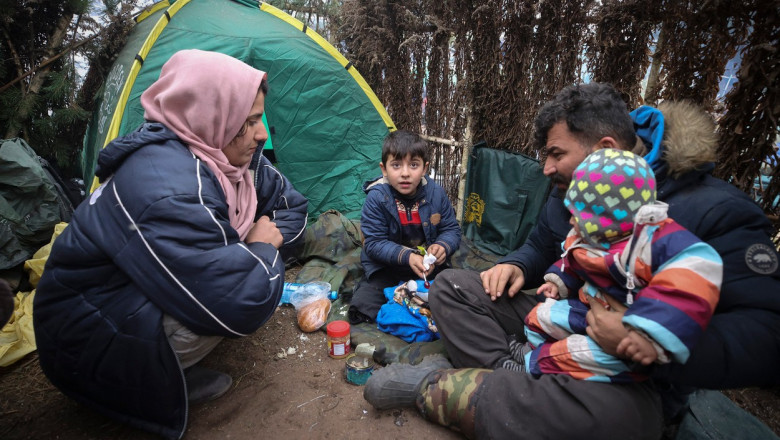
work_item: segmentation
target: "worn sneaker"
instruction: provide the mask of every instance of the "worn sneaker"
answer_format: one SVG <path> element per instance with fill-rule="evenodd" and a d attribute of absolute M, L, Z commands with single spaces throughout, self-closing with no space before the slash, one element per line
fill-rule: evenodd
<path fill-rule="evenodd" d="M 232 379 L 229 375 L 197 365 L 194 365 L 184 370 L 185 379 L 187 387 L 188 397 L 189 404 L 197 404 L 213 400 L 225 394 L 230 388 L 232 384 Z"/>
<path fill-rule="evenodd" d="M 364 390 L 364 399 L 377 409 L 381 410 L 393 408 L 408 407 L 414 406 L 420 383 L 430 374 L 438 370 L 453 368 L 452 364 L 442 355 L 437 354 L 426 356 L 420 364 L 415 365 L 396 363 L 387 366 L 374 372 L 367 381 Z"/>

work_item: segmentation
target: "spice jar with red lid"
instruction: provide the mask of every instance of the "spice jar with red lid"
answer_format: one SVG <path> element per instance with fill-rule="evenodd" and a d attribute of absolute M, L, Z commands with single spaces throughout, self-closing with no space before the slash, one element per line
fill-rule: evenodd
<path fill-rule="evenodd" d="M 350 327 L 349 322 L 338 320 L 329 323 L 326 327 L 328 350 L 328 355 L 335 359 L 340 359 L 345 357 L 351 352 L 350 339 Z"/>

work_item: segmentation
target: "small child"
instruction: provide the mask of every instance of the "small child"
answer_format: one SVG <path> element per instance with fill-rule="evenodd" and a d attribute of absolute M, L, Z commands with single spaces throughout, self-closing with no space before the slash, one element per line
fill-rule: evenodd
<path fill-rule="evenodd" d="M 381 166 L 382 176 L 365 183 L 364 190 L 367 194 L 362 210 L 361 227 L 364 237 L 361 261 L 365 274 L 354 290 L 348 314 L 351 323 L 375 322 L 380 307 L 387 301 L 383 289 L 413 279 L 431 279 L 446 266 L 447 259 L 459 247 L 461 232 L 454 210 L 443 188 L 431 179 L 425 177 L 429 167 L 429 155 L 427 145 L 417 134 L 399 130 L 388 135 L 383 144 Z M 424 264 L 423 256 L 417 247 L 425 247 L 426 253 L 435 257 L 433 265 Z"/>
<path fill-rule="evenodd" d="M 722 260 L 715 250 L 667 216 L 668 205 L 655 200 L 655 176 L 643 158 L 626 151 L 602 149 L 591 154 L 575 170 L 563 204 L 572 212 L 572 228 L 563 244 L 563 257 L 550 268 L 537 292 L 546 296 L 545 302 L 537 305 L 526 318 L 527 345 L 510 344 L 514 359 L 504 365 L 512 370 L 517 366 L 536 376 L 543 374 L 566 374 L 578 379 L 607 382 L 633 382 L 647 379 L 637 366 L 672 362 L 685 363 L 708 323 L 717 304 L 722 278 Z M 618 354 L 629 360 L 624 361 L 608 354 L 586 333 L 589 296 L 607 307 L 606 294 L 627 306 L 622 321 L 629 333 L 618 345 Z M 565 299 L 578 290 L 579 298 Z"/>

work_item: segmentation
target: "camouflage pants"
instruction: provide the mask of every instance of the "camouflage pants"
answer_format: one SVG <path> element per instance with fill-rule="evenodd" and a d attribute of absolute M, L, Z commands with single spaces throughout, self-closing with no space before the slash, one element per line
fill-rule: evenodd
<path fill-rule="evenodd" d="M 416 406 L 425 419 L 462 433 L 468 439 L 570 439 L 625 438 L 655 440 L 660 439 L 663 426 L 660 399 L 649 383 L 613 384 L 580 381 L 564 375 L 544 375 L 537 380 L 527 373 L 498 369 L 465 368 L 441 370 L 430 374 L 422 383 L 417 395 Z"/>
<path fill-rule="evenodd" d="M 437 371 L 428 376 L 421 386 L 416 403 L 418 409 L 425 418 L 430 421 L 460 432 L 469 439 L 475 438 L 475 425 L 476 405 L 478 400 L 480 387 L 485 377 L 492 370 L 471 368 L 469 369 L 451 369 Z"/>
<path fill-rule="evenodd" d="M 611 384 L 577 380 L 567 375 L 545 374 L 537 378 L 527 374 L 499 368 L 492 371 L 478 368 L 493 365 L 510 351 L 507 336 L 523 332 L 523 319 L 535 304 L 535 298 L 519 295 L 510 300 L 505 296 L 495 302 L 485 295 L 478 272 L 447 270 L 439 275 L 431 290 L 431 308 L 442 335 L 442 341 L 454 366 L 467 368 L 460 370 L 446 370 L 430 375 L 418 401 L 418 409 L 430 420 L 461 431 L 468 437 L 492 439 L 583 439 L 608 438 L 659 439 L 663 426 L 660 398 L 651 383 Z"/>

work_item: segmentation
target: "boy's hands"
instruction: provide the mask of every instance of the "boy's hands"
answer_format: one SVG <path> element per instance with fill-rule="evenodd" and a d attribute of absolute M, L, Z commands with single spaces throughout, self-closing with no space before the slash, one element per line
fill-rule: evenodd
<path fill-rule="evenodd" d="M 434 269 L 430 266 L 429 271 L 426 271 L 423 262 L 423 256 L 416 253 L 412 253 L 409 259 L 409 265 L 412 270 L 420 279 L 424 278 L 426 274 Z"/>
<path fill-rule="evenodd" d="M 444 263 L 447 256 L 446 251 L 444 247 L 438 244 L 434 244 L 427 248 L 426 252 L 436 257 L 435 265 L 440 265 Z"/>
<path fill-rule="evenodd" d="M 272 222 L 268 216 L 261 216 L 248 233 L 245 240 L 246 243 L 261 242 L 267 243 L 272 245 L 278 249 L 283 245 L 283 237 L 281 233 L 274 222 Z"/>
<path fill-rule="evenodd" d="M 429 268 L 426 270 L 424 262 L 424 256 L 415 252 L 410 256 L 409 265 L 413 272 L 420 278 L 426 279 L 426 276 L 432 273 L 435 266 L 442 264 L 446 258 L 446 251 L 444 247 L 438 244 L 434 244 L 425 250 L 422 246 L 418 246 L 418 250 L 425 255 L 430 255 L 436 258 L 432 265 L 429 259 Z"/>
<path fill-rule="evenodd" d="M 617 352 L 619 356 L 630 359 L 643 365 L 649 365 L 657 359 L 657 353 L 651 342 L 645 337 L 636 331 L 630 330 L 625 338 L 622 339 L 617 348 Z"/>
<path fill-rule="evenodd" d="M 537 290 L 537 294 L 543 293 L 546 298 L 560 299 L 558 286 L 552 282 L 546 282 L 540 286 Z"/>

